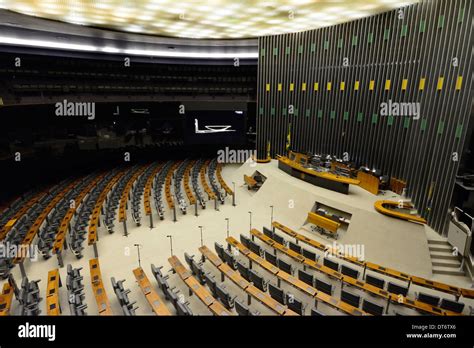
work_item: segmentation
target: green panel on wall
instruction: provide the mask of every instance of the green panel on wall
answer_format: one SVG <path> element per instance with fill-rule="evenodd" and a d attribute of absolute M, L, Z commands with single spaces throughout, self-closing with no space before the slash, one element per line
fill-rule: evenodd
<path fill-rule="evenodd" d="M 444 27 L 445 17 L 444 15 L 440 15 L 438 18 L 438 29 L 442 28 Z"/>
<path fill-rule="evenodd" d="M 302 54 L 303 52 L 303 45 L 300 45 L 298 50 L 298 54 Z"/>
<path fill-rule="evenodd" d="M 367 37 L 367 41 L 370 45 L 373 41 L 373 33 L 371 32 L 369 32 Z"/>
<path fill-rule="evenodd" d="M 271 109 L 271 115 L 275 115 L 275 109 L 273 106 Z"/>
<path fill-rule="evenodd" d="M 389 115 L 387 120 L 387 124 L 388 126 L 392 126 L 394 121 L 394 117 L 391 115 Z"/>
<path fill-rule="evenodd" d="M 458 22 L 462 23 L 464 19 L 465 8 L 461 8 L 459 11 L 458 18 Z"/>
<path fill-rule="evenodd" d="M 320 120 L 323 116 L 323 110 L 318 110 L 318 116 L 317 116 Z"/>
<path fill-rule="evenodd" d="M 285 116 L 287 115 L 287 109 L 285 106 L 282 110 L 282 115 Z"/>
<path fill-rule="evenodd" d="M 456 128 L 455 136 L 457 139 L 461 138 L 463 128 L 463 124 L 458 124 Z"/>
<path fill-rule="evenodd" d="M 264 111 L 264 109 L 265 108 L 261 107 L 259 109 L 259 114 L 262 115 L 263 115 Z"/>
<path fill-rule="evenodd" d="M 437 132 L 439 135 L 443 134 L 444 130 L 445 122 L 442 120 L 441 119 L 438 125 L 438 129 Z"/>
<path fill-rule="evenodd" d="M 421 128 L 420 126 L 421 131 L 425 131 L 427 126 L 427 121 L 424 117 L 421 121 Z"/>
<path fill-rule="evenodd" d="M 298 109 L 296 108 L 294 108 L 293 113 L 294 116 L 298 116 Z"/>
<path fill-rule="evenodd" d="M 384 32 L 384 40 L 388 40 L 390 35 L 390 28 L 386 28 Z"/>
<path fill-rule="evenodd" d="M 262 48 L 261 51 L 261 56 L 264 57 L 265 55 L 265 48 Z"/>
<path fill-rule="evenodd" d="M 361 112 L 359 112 L 357 116 L 357 122 L 362 122 L 363 118 L 363 113 Z"/>
<path fill-rule="evenodd" d="M 288 56 L 290 53 L 290 48 L 288 45 L 285 50 L 285 52 Z"/>
<path fill-rule="evenodd" d="M 378 120 L 378 116 L 375 112 L 372 116 L 372 124 L 377 124 Z"/>
<path fill-rule="evenodd" d="M 405 23 L 405 25 L 403 25 L 401 31 L 401 35 L 402 37 L 406 37 L 408 29 L 408 27 Z"/>
<path fill-rule="evenodd" d="M 343 115 L 343 120 L 346 121 L 349 119 L 349 112 L 347 111 L 345 111 Z"/>
<path fill-rule="evenodd" d="M 343 46 L 343 38 L 340 38 L 338 41 L 338 45 L 337 46 L 338 48 L 342 48 Z"/>
<path fill-rule="evenodd" d="M 316 50 L 316 44 L 315 43 L 311 43 L 311 51 L 313 54 Z"/>
<path fill-rule="evenodd" d="M 426 29 L 426 24 L 425 20 L 421 20 L 420 22 L 419 31 L 420 33 L 424 33 Z"/>
<path fill-rule="evenodd" d="M 357 46 L 358 42 L 358 36 L 356 35 L 355 34 L 352 38 L 352 46 Z"/>
<path fill-rule="evenodd" d="M 329 40 L 325 40 L 324 43 L 324 48 L 326 51 L 329 47 Z"/>
<path fill-rule="evenodd" d="M 331 120 L 335 119 L 336 112 L 333 110 L 330 112 L 330 119 L 333 119 Z"/>
<path fill-rule="evenodd" d="M 410 117 L 405 117 L 404 120 L 404 128 L 408 129 L 410 125 Z"/>
<path fill-rule="evenodd" d="M 306 109 L 306 117 L 309 117 L 310 115 L 310 109 Z"/>
<path fill-rule="evenodd" d="M 278 55 L 278 48 L 276 47 L 274 47 L 273 51 L 273 55 L 276 56 Z"/>

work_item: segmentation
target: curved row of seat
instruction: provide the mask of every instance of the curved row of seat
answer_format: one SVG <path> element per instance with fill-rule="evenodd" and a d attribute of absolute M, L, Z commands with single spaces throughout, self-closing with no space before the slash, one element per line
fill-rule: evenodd
<path fill-rule="evenodd" d="M 29 281 L 27 277 L 23 277 L 21 287 L 19 291 L 17 298 L 20 304 L 19 306 L 18 315 L 25 316 L 37 316 L 42 312 L 39 308 L 39 303 L 43 300 L 40 296 L 40 292 L 38 284 L 41 280 Z"/>
<path fill-rule="evenodd" d="M 152 186 L 155 180 L 155 178 L 163 167 L 163 164 L 159 163 L 152 170 L 146 181 L 144 191 L 144 207 L 146 216 L 152 215 L 152 211 L 150 201 Z"/>
<path fill-rule="evenodd" d="M 187 166 L 188 168 L 189 160 L 185 160 L 178 166 L 174 175 L 174 191 L 178 204 L 179 207 L 183 214 L 186 214 L 187 209 L 187 205 L 185 199 L 185 197 L 182 191 L 182 183 L 184 179 L 186 171 Z"/>
<path fill-rule="evenodd" d="M 57 205 L 54 207 L 52 212 L 48 218 L 45 225 L 39 229 L 37 246 L 44 259 L 48 259 L 53 255 L 51 253 L 56 236 L 59 231 L 62 222 L 69 210 L 76 204 L 75 199 L 84 189 L 88 189 L 90 182 L 94 180 L 94 175 L 90 175 L 82 180 L 68 192 L 64 195 Z"/>
<path fill-rule="evenodd" d="M 71 315 L 75 315 L 82 316 L 87 315 L 86 311 L 87 305 L 85 302 L 84 286 L 82 282 L 83 280 L 83 276 L 81 276 L 80 272 L 83 268 L 73 268 L 69 263 L 67 266 L 67 274 L 66 285 L 68 292 L 68 301 Z"/>
<path fill-rule="evenodd" d="M 101 180 L 105 177 L 106 173 L 102 173 L 98 175 L 88 183 L 78 195 L 73 198 L 74 205 L 70 206 L 66 214 L 60 223 L 58 232 L 56 234 L 52 249 L 53 254 L 60 254 L 63 249 L 67 234 L 67 231 L 71 229 L 70 227 L 70 223 L 75 215 L 78 208 L 83 206 L 83 201 L 86 196 L 94 189 Z"/>
<path fill-rule="evenodd" d="M 64 181 L 54 187 L 47 193 L 34 203 L 21 218 L 18 219 L 6 235 L 3 242 L 10 247 L 14 247 L 23 254 L 25 249 L 22 244 L 26 239 L 28 244 L 25 246 L 28 246 L 37 230 L 57 201 L 61 198 L 63 193 L 65 193 L 68 187 L 68 181 Z M 14 266 L 14 263 L 17 259 L 17 257 L 13 258 L 12 255 L 0 255 L 0 278 L 6 278 Z"/>
<path fill-rule="evenodd" d="M 217 179 L 216 180 L 217 165 L 217 161 L 218 160 L 214 159 L 213 160 L 209 162 L 208 171 L 208 175 L 211 186 L 215 194 L 219 199 L 221 203 L 224 203 L 225 197 L 225 191 L 221 188 L 219 183 Z"/>
<path fill-rule="evenodd" d="M 194 165 L 191 172 L 192 176 L 192 185 L 193 189 L 202 208 L 203 209 L 205 209 L 206 205 L 206 200 L 202 191 L 199 184 L 199 178 L 201 170 L 202 165 L 203 167 L 204 161 L 200 158 Z"/>
<path fill-rule="evenodd" d="M 123 286 L 124 280 L 116 281 L 114 277 L 111 277 L 111 281 L 114 292 L 118 300 L 121 307 L 122 311 L 125 316 L 132 316 L 136 315 L 136 310 L 139 307 L 135 307 L 136 301 L 130 301 L 128 295 L 132 290 L 127 289 Z"/>
<path fill-rule="evenodd" d="M 172 164 L 172 165 L 166 176 L 165 183 L 165 195 L 168 206 L 170 210 L 174 210 L 175 206 L 174 200 L 171 192 L 172 180 L 175 171 L 180 165 L 181 161 L 177 161 Z"/>
<path fill-rule="evenodd" d="M 323 244 L 298 233 L 286 226 L 285 226 L 278 222 L 274 221 L 272 224 L 274 228 L 276 228 L 294 238 L 324 252 L 329 252 L 333 255 L 339 258 L 357 265 L 366 269 L 374 271 L 378 273 L 424 287 L 451 294 L 457 297 L 463 296 L 467 298 L 474 298 L 474 290 L 456 287 L 444 283 L 432 281 L 419 277 L 410 275 L 406 273 L 385 267 L 366 261 L 361 261 L 354 257 L 349 255 L 346 255 Z"/>
<path fill-rule="evenodd" d="M 104 225 L 109 233 L 113 233 L 115 225 L 114 226 L 114 221 L 117 213 L 117 209 L 122 198 L 122 193 L 124 192 L 128 182 L 134 175 L 138 169 L 138 165 L 128 169 L 122 177 L 118 181 L 108 196 L 105 209 Z"/>
<path fill-rule="evenodd" d="M 150 165 L 148 168 L 146 168 L 136 181 L 136 184 L 133 186 L 132 193 L 131 203 L 132 207 L 132 217 L 137 226 L 141 226 L 141 211 L 140 206 L 141 198 L 145 191 L 145 187 L 148 182 L 150 177 L 158 165 L 158 163 Z"/>
<path fill-rule="evenodd" d="M 157 210 L 159 216 L 161 220 L 163 220 L 165 211 L 163 202 L 163 198 L 162 193 L 168 173 L 173 165 L 173 161 L 167 161 L 161 169 L 156 177 L 154 187 L 154 192 L 155 206 Z"/>
<path fill-rule="evenodd" d="M 120 200 L 119 209 L 119 222 L 123 222 L 127 220 L 127 204 L 130 196 L 130 192 L 133 186 L 136 181 L 151 165 L 144 165 L 139 167 L 128 180 L 125 185 L 122 191 Z M 139 213 L 140 208 L 139 205 L 131 209 Z M 138 198 L 138 203 L 140 200 Z"/>
<path fill-rule="evenodd" d="M 212 191 L 207 182 L 206 177 L 206 172 L 210 162 L 209 160 L 205 160 L 203 167 L 202 165 L 200 169 L 200 174 L 201 184 L 208 196 L 209 201 L 210 200 L 213 200 L 217 198 L 217 197 L 213 191 Z"/>
<path fill-rule="evenodd" d="M 70 230 L 69 235 L 66 239 L 73 253 L 78 259 L 82 258 L 83 243 L 86 238 L 85 236 L 87 232 L 87 227 L 91 218 L 91 215 L 101 194 L 107 186 L 113 179 L 117 175 L 118 171 L 116 170 L 112 170 L 99 180 L 95 186 L 89 193 L 82 204 L 80 205 L 78 213 L 76 216 L 71 229 Z"/>
<path fill-rule="evenodd" d="M 190 174 L 191 176 L 192 169 L 196 161 L 192 160 L 190 161 L 189 161 L 185 169 L 184 176 L 184 182 L 183 180 L 185 192 L 189 201 L 190 205 L 194 205 L 196 202 L 196 198 L 189 184 Z"/>
<path fill-rule="evenodd" d="M 217 163 L 216 171 L 216 175 L 219 182 L 221 186 L 228 195 L 233 195 L 233 192 L 228 185 L 227 185 L 222 176 L 222 163 Z"/>

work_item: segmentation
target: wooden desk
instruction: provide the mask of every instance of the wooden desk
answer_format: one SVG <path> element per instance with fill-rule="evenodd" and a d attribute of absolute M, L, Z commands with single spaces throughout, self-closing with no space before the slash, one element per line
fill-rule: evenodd
<path fill-rule="evenodd" d="M 59 299 L 59 288 L 62 286 L 59 271 L 59 269 L 55 269 L 48 272 L 48 279 L 46 295 L 46 305 L 47 315 L 52 316 L 56 316 L 61 314 L 61 311 Z"/>
<path fill-rule="evenodd" d="M 176 256 L 171 256 L 168 260 L 175 272 L 176 272 L 189 288 L 191 292 L 195 294 L 209 309 L 214 315 L 219 316 L 228 315 L 232 315 L 229 311 L 208 292 L 206 288 L 201 285 L 182 264 Z"/>
<path fill-rule="evenodd" d="M 199 250 L 207 260 L 208 260 L 227 277 L 248 294 L 271 310 L 279 315 L 290 316 L 299 315 L 279 303 L 266 293 L 257 288 L 246 280 L 236 271 L 231 268 L 227 264 L 222 262 L 210 249 L 203 245 Z"/>
<path fill-rule="evenodd" d="M 93 292 L 97 303 L 98 311 L 99 315 L 113 315 L 109 301 L 102 280 L 99 262 L 100 261 L 96 258 L 89 260 L 89 264 L 91 279 L 91 283 Z"/>
<path fill-rule="evenodd" d="M 233 193 L 233 192 L 228 185 L 227 185 L 222 176 L 222 163 L 217 163 L 216 174 L 219 182 L 221 186 L 225 191 L 227 194 L 232 195 Z"/>
<path fill-rule="evenodd" d="M 13 288 L 9 283 L 4 283 L 2 292 L 0 295 L 0 316 L 5 316 L 10 315 L 10 313 L 11 305 L 14 293 Z"/>
<path fill-rule="evenodd" d="M 341 224 L 332 220 L 309 211 L 307 217 L 309 222 L 315 225 L 325 229 L 327 231 L 333 234 L 337 234 L 337 231 Z"/>
<path fill-rule="evenodd" d="M 217 198 L 214 192 L 209 186 L 206 180 L 205 175 L 209 166 L 210 160 L 206 160 L 203 166 L 201 167 L 200 172 L 200 177 L 201 183 L 204 189 L 208 196 L 209 201 L 210 200 L 213 200 Z"/>
<path fill-rule="evenodd" d="M 357 174 L 357 179 L 360 181 L 359 186 L 361 187 L 367 191 L 375 195 L 377 195 L 379 191 L 379 187 L 380 181 L 377 177 L 369 173 L 366 173 L 360 170 L 359 170 Z"/>
<path fill-rule="evenodd" d="M 21 207 L 5 225 L 1 228 L 0 229 L 0 241 L 2 241 L 13 227 L 17 221 L 18 220 L 25 214 L 26 214 L 28 210 L 38 202 L 43 196 L 47 194 L 47 191 L 43 191 L 34 195 L 26 204 Z"/>
<path fill-rule="evenodd" d="M 143 165 L 133 174 L 126 184 L 126 185 L 122 192 L 120 201 L 119 206 L 119 222 L 122 222 L 127 220 L 127 211 L 126 209 L 130 191 L 134 183 L 140 175 L 142 175 L 145 171 L 149 165 Z"/>
<path fill-rule="evenodd" d="M 97 240 L 97 228 L 99 224 L 99 219 L 101 214 L 101 210 L 108 193 L 112 188 L 125 174 L 127 170 L 126 169 L 120 171 L 112 178 L 99 195 L 91 215 L 91 218 L 89 222 L 88 231 L 88 245 L 93 245 Z"/>
<path fill-rule="evenodd" d="M 247 176 L 245 173 L 244 175 L 244 181 L 247 185 L 249 189 L 253 189 L 256 188 L 257 183 L 255 179 L 252 178 L 254 177 Z"/>
<path fill-rule="evenodd" d="M 54 254 L 58 254 L 63 250 L 64 244 L 65 239 L 69 228 L 69 224 L 73 217 L 77 209 L 80 205 L 87 194 L 105 177 L 105 173 L 103 173 L 94 178 L 74 199 L 75 207 L 69 209 L 66 214 L 61 221 L 59 229 L 55 237 L 52 250 Z"/>
<path fill-rule="evenodd" d="M 148 216 L 152 214 L 152 211 L 150 201 L 152 185 L 155 177 L 163 167 L 163 163 L 155 167 L 150 175 L 147 179 L 145 186 L 144 193 L 144 203 L 145 215 Z"/>
<path fill-rule="evenodd" d="M 190 161 L 187 166 L 184 172 L 184 187 L 188 200 L 191 205 L 194 205 L 196 202 L 196 198 L 189 184 L 189 180 L 191 173 L 192 167 L 194 166 L 195 162 L 196 161 Z"/>
<path fill-rule="evenodd" d="M 24 238 L 20 244 L 25 250 L 31 244 L 38 232 L 40 227 L 49 214 L 56 205 L 63 199 L 65 195 L 79 183 L 83 179 L 81 178 L 73 181 L 60 191 L 48 204 L 43 210 L 37 218 L 26 234 Z M 14 263 L 21 263 L 25 259 L 27 255 L 22 252 L 20 256 L 18 256 L 14 259 Z"/>
<path fill-rule="evenodd" d="M 460 288 L 443 283 L 429 280 L 427 279 L 415 276 L 366 261 L 361 261 L 354 257 L 337 253 L 333 250 L 325 245 L 298 233 L 286 226 L 285 226 L 278 222 L 274 221 L 271 225 L 274 227 L 294 238 L 318 249 L 325 252 L 327 250 L 337 257 L 358 265 L 362 267 L 367 267 L 367 269 L 398 279 L 405 281 L 410 281 L 415 284 L 428 288 L 455 295 L 456 296 L 463 296 L 467 298 L 474 298 L 474 290 Z"/>
<path fill-rule="evenodd" d="M 140 267 L 133 270 L 137 282 L 151 307 L 153 312 L 157 315 L 166 316 L 170 316 L 171 313 L 166 306 L 159 296 L 153 288 L 149 280 L 141 267 Z"/>
<path fill-rule="evenodd" d="M 386 207 L 393 207 L 395 208 L 400 206 L 400 203 L 396 201 L 384 200 L 379 200 L 374 203 L 375 210 L 382 214 L 409 221 L 424 224 L 426 224 L 427 221 L 423 218 L 419 216 L 395 211 Z M 403 203 L 401 208 L 408 209 L 414 208 L 410 203 Z"/>

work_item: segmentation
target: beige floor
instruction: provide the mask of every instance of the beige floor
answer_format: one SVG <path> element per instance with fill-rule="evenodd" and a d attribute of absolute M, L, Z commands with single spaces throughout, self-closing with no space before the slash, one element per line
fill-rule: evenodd
<path fill-rule="evenodd" d="M 349 196 L 317 187 L 292 177 L 278 169 L 276 160 L 269 164 L 226 165 L 222 174 L 230 187 L 235 181 L 237 207 L 232 206 L 230 196 L 217 212 L 212 201 L 205 210 L 199 209 L 199 217 L 194 216 L 194 207 L 189 207 L 187 215 L 178 214 L 178 221 L 173 223 L 171 213 L 167 211 L 166 220 L 160 221 L 154 213 L 155 228 L 149 229 L 147 216 L 142 219 L 142 226 L 136 227 L 129 215 L 128 230 L 129 236 L 124 238 L 122 228 L 117 222 L 115 234 L 108 234 L 102 226 L 99 230 L 99 240 L 98 244 L 100 265 L 107 292 L 115 314 L 122 314 L 110 283 L 110 278 L 126 279 L 125 286 L 131 290 L 129 297 L 138 304 L 137 314 L 151 314 L 149 307 L 134 279 L 132 271 L 138 265 L 137 250 L 134 244 L 140 244 L 141 263 L 152 284 L 157 285 L 150 269 L 150 263 L 161 266 L 166 273 L 170 268 L 167 260 L 170 254 L 169 234 L 173 237 L 173 252 L 184 262 L 184 252 L 200 256 L 197 250 L 201 243 L 198 225 L 203 227 L 203 242 L 213 250 L 214 241 L 225 244 L 226 230 L 226 218 L 230 218 L 230 235 L 238 238 L 240 233 L 248 234 L 250 222 L 250 210 L 252 214 L 252 226 L 259 229 L 263 226 L 269 226 L 271 221 L 270 206 L 274 205 L 274 219 L 296 230 L 324 243 L 332 243 L 333 239 L 327 239 L 318 234 L 301 230 L 307 215 L 316 201 L 344 210 L 352 214 L 351 222 L 347 232 L 336 242 L 344 244 L 359 244 L 364 246 L 366 260 L 413 274 L 442 281 L 448 281 L 454 285 L 467 287 L 471 285 L 467 278 L 457 277 L 432 277 L 427 238 L 428 233 L 423 226 L 394 219 L 377 213 L 373 208 L 374 201 L 381 199 L 398 198 L 395 194 L 375 196 L 358 187 L 351 187 Z M 94 256 L 92 248 L 86 247 L 83 259 L 78 260 L 70 253 L 65 254 L 64 263 L 83 268 L 83 273 L 88 314 L 97 314 L 97 307 L 91 290 L 88 260 Z M 44 297 L 48 271 L 57 267 L 56 258 L 24 263 L 29 279 L 41 279 L 40 288 Z M 194 296 L 190 297 L 186 288 L 177 275 L 170 274 L 169 282 L 187 298 L 194 313 L 206 315 L 211 313 Z M 268 178 L 262 188 L 256 193 L 247 190 L 243 183 L 243 174 L 252 174 L 256 169 Z M 225 283 L 230 292 L 246 302 L 246 294 L 226 279 Z M 70 313 L 67 304 L 67 291 L 64 285 L 59 292 L 64 315 Z M 253 300 L 252 307 L 264 314 L 272 314 L 264 307 Z M 206 262 L 204 268 L 219 277 L 213 266 Z M 13 271 L 16 280 L 20 280 L 20 273 L 17 266 Z M 59 270 L 65 284 L 66 267 Z M 46 312 L 44 300 L 41 304 L 42 315 Z M 309 313 L 311 299 L 306 299 Z M 270 279 L 269 275 L 262 270 L 261 274 Z M 332 314 L 332 309 L 327 309 L 328 314 Z M 13 312 L 18 307 L 14 303 Z"/>

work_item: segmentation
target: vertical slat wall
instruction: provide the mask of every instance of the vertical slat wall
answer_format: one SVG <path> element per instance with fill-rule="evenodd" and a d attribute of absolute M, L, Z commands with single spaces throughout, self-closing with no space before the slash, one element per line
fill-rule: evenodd
<path fill-rule="evenodd" d="M 381 169 L 383 173 L 408 181 L 407 192 L 422 216 L 428 219 L 430 225 L 441 234 L 447 232 L 448 212 L 459 162 L 455 160 L 453 153 L 461 155 L 472 115 L 472 70 L 470 62 L 473 48 L 472 23 L 474 2 L 468 0 L 431 0 L 344 24 L 305 32 L 259 38 L 259 55 L 257 122 L 257 147 L 259 159 L 266 157 L 267 140 L 271 145 L 271 155 L 284 154 L 289 123 L 291 123 L 291 146 L 294 150 L 333 154 L 342 157 L 346 151 L 351 161 L 373 168 Z M 418 120 L 408 116 L 384 116 L 380 114 L 381 102 L 420 102 L 420 116 Z M 345 57 L 349 65 L 344 66 Z"/>

